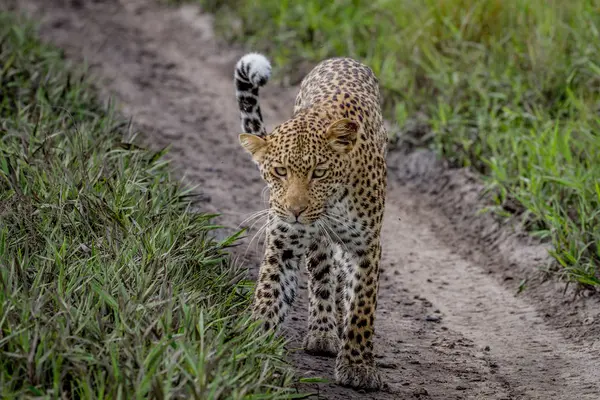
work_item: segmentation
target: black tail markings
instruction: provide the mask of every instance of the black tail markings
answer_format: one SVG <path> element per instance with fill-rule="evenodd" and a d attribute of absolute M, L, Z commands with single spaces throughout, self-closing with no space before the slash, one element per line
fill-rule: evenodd
<path fill-rule="evenodd" d="M 236 90 L 236 96 L 241 115 L 242 129 L 244 133 L 249 133 L 261 136 L 266 136 L 266 131 L 259 103 L 259 88 L 265 85 L 269 80 L 271 73 L 271 67 L 269 62 L 263 55 L 256 53 L 249 53 L 242 57 L 236 65 L 235 69 L 234 78 Z"/>

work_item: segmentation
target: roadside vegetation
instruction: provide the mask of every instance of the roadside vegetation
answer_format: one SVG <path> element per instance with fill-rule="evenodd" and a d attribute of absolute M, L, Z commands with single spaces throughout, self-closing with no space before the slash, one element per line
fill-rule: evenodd
<path fill-rule="evenodd" d="M 309 66 L 329 56 L 351 56 L 368 64 L 378 76 L 384 93 L 387 117 L 396 122 L 399 128 L 395 139 L 434 149 L 457 167 L 469 167 L 481 173 L 496 199 L 494 210 L 502 215 L 520 218 L 533 234 L 552 242 L 560 274 L 589 288 L 600 286 L 600 0 L 381 0 L 344 2 L 309 0 L 301 2 L 270 0 L 245 1 L 199 0 L 204 9 L 215 14 L 217 29 L 226 39 L 243 43 L 250 49 L 264 51 L 283 74 L 298 75 L 307 72 Z"/>
<path fill-rule="evenodd" d="M 35 29 L 13 14 L 0 14 L 0 398 L 125 398 L 266 399 L 289 398 L 292 377 L 283 359 L 283 342 L 261 333 L 248 321 L 247 310 L 251 288 L 240 267 L 229 262 L 227 250 L 237 238 L 215 241 L 213 217 L 194 210 L 194 195 L 171 176 L 162 152 L 150 152 L 134 145 L 129 125 L 111 112 L 111 107 L 100 104 L 84 75 L 63 62 L 60 52 L 37 41 Z"/>

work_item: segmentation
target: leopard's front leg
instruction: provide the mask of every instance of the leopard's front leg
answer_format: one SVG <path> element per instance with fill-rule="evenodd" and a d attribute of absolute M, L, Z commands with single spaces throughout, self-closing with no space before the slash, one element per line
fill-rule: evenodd
<path fill-rule="evenodd" d="M 306 247 L 305 241 L 298 238 L 299 234 L 288 225 L 282 222 L 274 223 L 272 227 L 268 229 L 266 240 L 266 251 L 261 266 L 254 296 L 253 311 L 253 317 L 262 321 L 264 330 L 276 329 L 282 324 L 295 298 L 297 292 L 299 264 Z"/>
<path fill-rule="evenodd" d="M 340 348 L 340 342 L 337 324 L 336 301 L 336 289 L 337 283 L 336 278 L 338 274 L 334 257 L 334 249 L 324 237 L 317 237 L 310 245 L 306 257 L 309 279 L 308 283 L 309 289 L 309 304 L 308 331 L 304 343 L 304 347 L 307 352 L 318 355 L 337 356 Z"/>
<path fill-rule="evenodd" d="M 342 337 L 342 349 L 336 360 L 336 380 L 342 385 L 371 390 L 379 390 L 382 385 L 381 377 L 376 367 L 373 352 L 374 323 L 377 300 L 379 269 L 381 254 L 379 235 L 372 237 L 370 245 L 363 248 L 353 249 L 351 265 L 347 265 L 346 292 L 344 327 Z"/>

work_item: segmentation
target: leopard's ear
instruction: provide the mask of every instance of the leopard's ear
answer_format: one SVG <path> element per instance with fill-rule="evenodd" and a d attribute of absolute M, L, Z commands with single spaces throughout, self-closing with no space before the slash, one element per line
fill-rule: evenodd
<path fill-rule="evenodd" d="M 346 118 L 335 121 L 331 124 L 327 130 L 326 136 L 330 145 L 334 150 L 344 154 L 350 152 L 355 146 L 357 139 L 359 127 L 357 123 Z"/>
<path fill-rule="evenodd" d="M 267 145 L 267 141 L 263 138 L 257 135 L 245 133 L 239 135 L 239 140 L 242 147 L 251 154 L 253 158 L 256 162 L 260 162 L 264 157 L 266 151 Z"/>

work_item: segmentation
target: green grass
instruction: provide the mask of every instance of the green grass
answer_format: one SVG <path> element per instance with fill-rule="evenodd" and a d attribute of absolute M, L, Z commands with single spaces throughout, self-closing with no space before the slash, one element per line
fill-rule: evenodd
<path fill-rule="evenodd" d="M 192 211 L 193 194 L 172 178 L 162 152 L 147 151 L 132 144 L 127 124 L 99 103 L 83 76 L 64 64 L 58 51 L 37 42 L 34 29 L 13 15 L 0 13 L 0 398 L 173 398 L 220 399 L 231 398 L 264 399 L 289 398 L 292 375 L 283 360 L 283 342 L 260 333 L 247 317 L 251 286 L 243 278 L 243 270 L 229 262 L 226 252 L 236 237 L 218 243 L 214 238 L 213 216 Z"/>
<path fill-rule="evenodd" d="M 398 123 L 401 140 L 416 141 L 435 150 L 458 167 L 470 167 L 480 172 L 496 198 L 495 211 L 522 219 L 533 234 L 552 241 L 554 248 L 553 254 L 566 278 L 590 287 L 600 287 L 600 97 L 600 0 L 355 0 L 350 2 L 309 0 L 302 2 L 271 0 L 246 1 L 200 0 L 206 10 L 216 13 L 216 27 L 226 39 L 244 42 L 249 49 L 265 51 L 284 73 L 295 73 L 304 59 L 313 63 L 330 56 L 352 56 L 371 66 L 380 79 L 385 98 L 385 115 Z M 410 127 L 426 126 L 426 137 L 414 137 Z"/>

